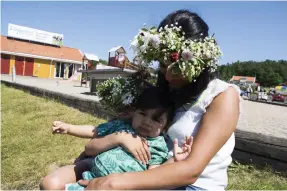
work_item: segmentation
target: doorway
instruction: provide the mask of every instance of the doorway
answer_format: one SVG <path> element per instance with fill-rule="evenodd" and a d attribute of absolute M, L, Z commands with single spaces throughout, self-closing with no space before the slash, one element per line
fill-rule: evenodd
<path fill-rule="evenodd" d="M 64 78 L 64 72 L 66 65 L 65 63 L 57 62 L 55 65 L 55 73 L 54 77 L 57 78 Z"/>
<path fill-rule="evenodd" d="M 9 74 L 10 66 L 10 55 L 2 54 L 1 55 L 1 74 Z"/>
<path fill-rule="evenodd" d="M 69 64 L 68 70 L 69 70 L 68 74 L 68 78 L 70 78 L 74 73 L 74 64 Z"/>
<path fill-rule="evenodd" d="M 24 69 L 24 57 L 22 57 L 16 56 L 15 59 L 15 65 L 16 75 L 23 75 Z"/>
<path fill-rule="evenodd" d="M 27 76 L 33 76 L 34 61 L 34 59 L 32 58 L 26 58 L 25 61 L 25 66 L 24 75 Z"/>

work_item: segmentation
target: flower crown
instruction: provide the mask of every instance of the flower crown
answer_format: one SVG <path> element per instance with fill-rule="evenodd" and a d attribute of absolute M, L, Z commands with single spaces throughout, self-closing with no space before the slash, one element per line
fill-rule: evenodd
<path fill-rule="evenodd" d="M 130 76 L 125 78 L 120 76 L 118 77 L 111 78 L 97 84 L 97 88 L 96 92 L 97 96 L 99 96 L 101 104 L 108 110 L 112 112 L 117 112 L 121 111 L 126 108 L 134 106 L 139 96 L 146 87 L 151 86 L 147 81 L 151 77 L 147 70 L 141 68 L 139 71 Z"/>
<path fill-rule="evenodd" d="M 196 40 L 186 39 L 185 34 L 182 30 L 182 27 L 175 23 L 175 25 L 171 24 L 169 27 L 167 24 L 164 28 L 160 28 L 158 32 L 155 27 L 151 27 L 150 29 L 144 28 L 141 29 L 138 35 L 135 36 L 131 43 L 131 49 L 133 49 L 135 56 L 139 58 L 143 63 L 141 64 L 147 65 L 154 61 L 159 61 L 161 65 L 165 65 L 166 67 L 172 65 L 173 73 L 182 75 L 190 81 L 195 81 L 196 79 L 204 69 L 209 68 L 213 73 L 217 67 L 217 62 L 222 53 L 213 36 L 202 39 Z"/>

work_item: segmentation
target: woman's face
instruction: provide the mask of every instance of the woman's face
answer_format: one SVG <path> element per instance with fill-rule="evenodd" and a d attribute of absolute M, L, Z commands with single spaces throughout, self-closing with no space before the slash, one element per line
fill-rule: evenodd
<path fill-rule="evenodd" d="M 169 87 L 172 89 L 179 89 L 190 83 L 189 81 L 180 74 L 173 74 L 172 69 L 172 65 L 167 66 L 169 67 L 160 66 L 160 70 L 165 76 L 165 78 L 168 82 Z"/>

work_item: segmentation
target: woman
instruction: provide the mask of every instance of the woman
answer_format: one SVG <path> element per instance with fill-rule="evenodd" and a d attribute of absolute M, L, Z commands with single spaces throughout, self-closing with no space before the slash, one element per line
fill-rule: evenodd
<path fill-rule="evenodd" d="M 181 189 L 192 190 L 197 189 L 224 190 L 228 184 L 227 169 L 232 160 L 231 155 L 234 149 L 235 141 L 234 134 L 239 116 L 240 110 L 240 91 L 238 87 L 213 78 L 213 72 L 208 68 L 203 69 L 197 78 L 191 82 L 181 75 L 175 74 L 172 69 L 172 65 L 161 63 L 161 68 L 158 77 L 158 86 L 164 88 L 168 89 L 177 106 L 176 115 L 170 128 L 167 133 L 171 140 L 177 139 L 180 145 L 184 142 L 184 137 L 192 135 L 194 137 L 194 141 L 191 153 L 184 161 L 174 163 L 172 157 L 166 164 L 154 169 L 142 172 L 114 174 L 101 178 L 97 178 L 90 181 L 80 181 L 81 184 L 87 185 L 87 189 L 109 189 L 118 190 L 127 189 L 131 190 L 142 189 Z M 195 40 L 203 39 L 208 36 L 208 25 L 196 14 L 186 10 L 179 10 L 168 15 L 159 25 L 158 30 L 162 27 L 178 25 L 182 27 L 184 37 L 188 39 Z M 138 139 L 136 139 L 129 135 L 113 135 L 104 137 L 101 143 L 91 141 L 86 148 L 103 144 L 110 144 L 111 148 L 120 143 L 114 140 L 122 140 L 121 144 L 141 159 L 145 160 L 148 157 L 145 145 Z"/>

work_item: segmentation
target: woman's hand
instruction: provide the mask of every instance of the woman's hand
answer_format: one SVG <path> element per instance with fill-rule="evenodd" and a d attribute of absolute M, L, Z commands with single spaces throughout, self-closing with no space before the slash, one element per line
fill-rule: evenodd
<path fill-rule="evenodd" d="M 151 155 L 149 149 L 147 140 L 139 136 L 124 132 L 120 132 L 122 133 L 119 133 L 119 144 L 134 156 L 137 160 L 142 162 L 144 164 L 148 164 L 148 162 L 151 158 Z"/>
<path fill-rule="evenodd" d="M 187 158 L 187 156 L 191 153 L 191 149 L 193 142 L 193 137 L 191 136 L 189 137 L 185 136 L 185 139 L 181 147 L 178 146 L 178 141 L 176 138 L 174 141 L 174 149 L 173 151 L 175 162 L 181 161 Z"/>
<path fill-rule="evenodd" d="M 110 175 L 103 177 L 96 178 L 89 180 L 83 180 L 83 179 L 78 181 L 79 184 L 86 187 L 85 190 L 112 190 L 116 189 L 118 190 L 120 188 L 115 188 L 119 181 L 117 181 L 116 176 L 117 178 L 117 174 L 110 174 Z"/>

